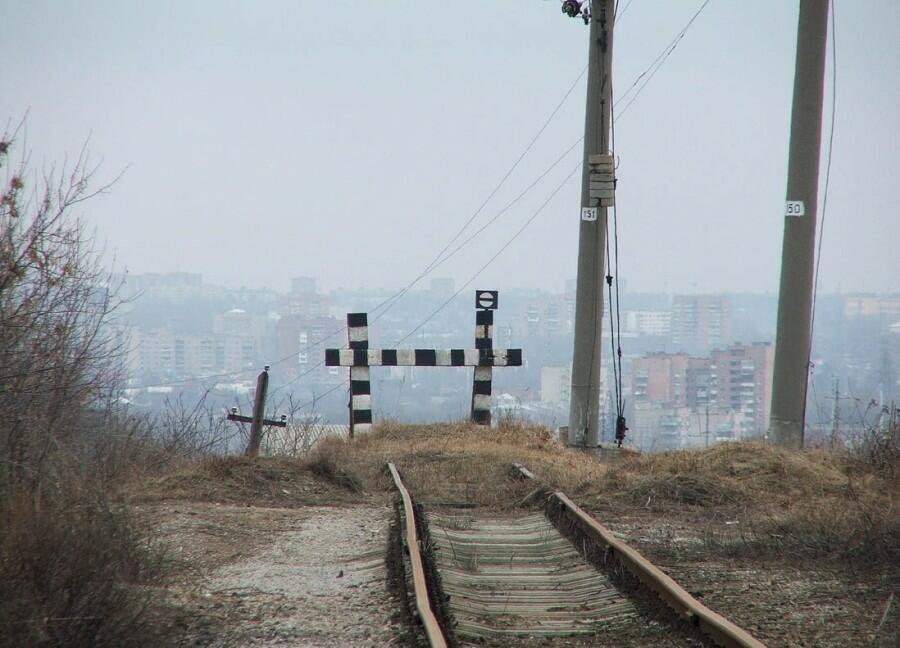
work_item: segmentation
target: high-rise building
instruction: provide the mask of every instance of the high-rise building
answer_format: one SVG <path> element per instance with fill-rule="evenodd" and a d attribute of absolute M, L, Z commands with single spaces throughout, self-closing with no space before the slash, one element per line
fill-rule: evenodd
<path fill-rule="evenodd" d="M 346 345 L 346 340 L 341 338 L 344 333 L 336 317 L 310 317 L 287 315 L 279 319 L 276 329 L 278 358 L 288 358 L 282 366 L 287 373 L 295 375 L 301 374 L 309 374 L 311 378 L 328 375 L 329 371 L 324 365 L 325 351 L 326 347 L 342 347 Z"/>
<path fill-rule="evenodd" d="M 541 295 L 520 304 L 518 313 L 514 320 L 515 333 L 520 337 L 554 337 L 570 333 L 573 329 L 573 324 L 571 303 L 566 299 L 565 295 L 557 295 Z"/>
<path fill-rule="evenodd" d="M 673 299 L 671 310 L 671 340 L 676 350 L 692 354 L 704 355 L 714 348 L 730 344 L 732 339 L 732 315 L 730 299 L 726 296 L 718 295 L 676 295 Z"/>
<path fill-rule="evenodd" d="M 634 360 L 631 366 L 631 401 L 633 415 L 639 410 L 645 413 L 662 408 L 660 417 L 668 410 L 693 412 L 705 416 L 732 413 L 742 415 L 728 419 L 738 422 L 740 427 L 731 435 L 737 439 L 764 435 L 769 425 L 773 353 L 772 345 L 768 343 L 756 343 L 751 345 L 736 344 L 723 349 L 714 350 L 709 357 L 692 357 L 685 354 L 654 353 Z"/>
<path fill-rule="evenodd" d="M 571 364 L 566 366 L 550 367 L 542 367 L 540 377 L 540 397 L 542 402 L 550 404 L 567 404 L 570 398 Z"/>
<path fill-rule="evenodd" d="M 660 311 L 640 310 L 642 311 L 625 311 L 623 326 L 625 332 L 641 335 L 656 336 L 669 336 L 671 332 L 671 312 L 664 311 Z"/>
<path fill-rule="evenodd" d="M 685 394 L 686 374 L 690 359 L 686 354 L 653 353 L 632 361 L 632 398 L 636 403 L 643 402 L 665 403 L 674 406 L 683 406 L 686 400 Z"/>
<path fill-rule="evenodd" d="M 189 376 L 202 376 L 220 372 L 238 372 L 255 368 L 259 362 L 259 343 L 254 337 L 233 335 L 229 336 L 201 335 L 178 333 L 166 328 L 147 331 L 133 330 L 131 337 L 132 351 L 128 354 L 133 364 L 131 368 L 133 374 L 148 372 L 176 377 Z"/>
<path fill-rule="evenodd" d="M 302 295 L 315 294 L 317 291 L 316 279 L 313 277 L 301 276 L 292 278 L 291 283 L 291 293 L 294 295 Z"/>
<path fill-rule="evenodd" d="M 724 349 L 714 351 L 709 362 L 710 371 L 713 378 L 716 391 L 714 402 L 720 409 L 726 409 L 744 414 L 745 427 L 742 431 L 742 437 L 763 435 L 768 430 L 772 390 L 773 346 L 768 343 L 757 343 L 750 345 L 736 344 Z"/>

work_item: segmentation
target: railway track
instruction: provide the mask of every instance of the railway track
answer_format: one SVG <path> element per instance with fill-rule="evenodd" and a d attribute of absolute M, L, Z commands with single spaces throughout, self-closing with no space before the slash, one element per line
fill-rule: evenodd
<path fill-rule="evenodd" d="M 763 644 L 744 630 L 698 602 L 678 584 L 582 510 L 563 493 L 540 489 L 540 481 L 523 466 L 514 465 L 512 475 L 536 482 L 535 501 L 543 502 L 543 510 L 514 514 L 455 509 L 427 511 L 416 505 L 394 464 L 388 466 L 401 499 L 403 539 L 410 606 L 427 645 L 435 647 L 468 645 L 527 646 L 720 646 L 744 648 L 764 648 Z"/>

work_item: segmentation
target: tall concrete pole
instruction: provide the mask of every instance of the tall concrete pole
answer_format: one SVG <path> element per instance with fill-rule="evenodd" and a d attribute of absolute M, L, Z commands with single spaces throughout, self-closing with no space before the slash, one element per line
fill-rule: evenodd
<path fill-rule="evenodd" d="M 797 448 L 803 445 L 804 427 L 811 335 L 811 313 L 813 293 L 817 204 L 829 0 L 800 0 L 791 126 L 782 260 L 774 366 L 770 439 L 778 445 Z"/>
<path fill-rule="evenodd" d="M 570 444 L 597 447 L 599 438 L 599 393 L 601 378 L 601 321 L 603 309 L 604 262 L 607 222 L 607 207 L 596 207 L 596 219 L 587 220 L 583 209 L 593 206 L 590 199 L 589 156 L 609 153 L 609 140 L 611 107 L 614 0 L 594 0 L 590 24 L 589 61 L 581 202 L 582 212 L 579 229 L 573 363 L 571 378 L 569 426 Z"/>

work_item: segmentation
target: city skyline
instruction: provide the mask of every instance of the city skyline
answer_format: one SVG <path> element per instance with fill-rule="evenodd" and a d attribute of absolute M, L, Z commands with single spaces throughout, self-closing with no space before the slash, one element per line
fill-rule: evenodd
<path fill-rule="evenodd" d="M 447 278 L 436 278 L 387 310 L 376 308 L 389 294 L 366 291 L 322 291 L 315 277 L 292 277 L 290 291 L 230 289 L 205 283 L 199 274 L 135 275 L 125 279 L 127 295 L 139 294 L 119 323 L 129 329 L 130 400 L 139 407 L 159 407 L 159 400 L 185 389 L 190 394 L 212 390 L 215 400 L 235 403 L 247 398 L 262 365 L 271 364 L 272 386 L 282 408 L 286 398 L 338 425 L 346 418 L 346 368 L 324 366 L 325 349 L 347 346 L 346 315 L 350 312 L 369 312 L 372 348 L 470 348 L 474 315 L 473 290 L 447 301 L 456 288 Z M 762 434 L 768 421 L 776 299 L 775 295 L 667 295 L 624 292 L 621 315 L 622 383 L 625 407 L 633 432 L 629 443 L 647 450 L 671 449 Z M 574 299 L 572 291 L 501 290 L 494 333 L 497 348 L 522 348 L 524 366 L 497 375 L 493 403 L 498 416 L 511 414 L 554 426 L 563 423 L 570 392 Z M 900 387 L 893 367 L 900 365 L 900 293 L 879 295 L 825 295 L 821 301 L 813 355 L 812 379 L 825 400 L 838 379 L 843 392 L 891 401 Z M 464 416 L 469 398 L 466 370 L 436 373 L 429 368 L 389 367 L 375 370 L 372 384 L 379 397 L 373 411 L 376 418 L 430 421 Z M 602 418 L 608 437 L 610 397 L 617 387 L 609 353 L 605 353 L 600 390 Z M 811 421 L 820 423 L 831 414 L 816 395 L 810 402 Z"/>

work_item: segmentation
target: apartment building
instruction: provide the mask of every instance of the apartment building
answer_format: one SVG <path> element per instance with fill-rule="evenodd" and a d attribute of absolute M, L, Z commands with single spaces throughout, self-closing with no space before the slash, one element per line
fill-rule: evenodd
<path fill-rule="evenodd" d="M 216 373 L 237 372 L 253 368 L 259 364 L 259 343 L 253 337 L 201 335 L 178 333 L 166 328 L 148 331 L 134 330 L 130 335 L 132 348 L 129 354 L 132 376 L 150 372 L 175 376 L 201 376 Z"/>
<path fill-rule="evenodd" d="M 557 405 L 560 404 L 568 404 L 570 399 L 571 379 L 571 364 L 566 366 L 548 367 L 542 367 L 540 377 L 540 400 L 544 403 Z"/>
<path fill-rule="evenodd" d="M 654 353 L 634 360 L 631 366 L 631 416 L 644 412 L 644 419 L 650 420 L 657 415 L 648 413 L 660 408 L 674 417 L 677 410 L 716 416 L 728 414 L 741 414 L 729 419 L 739 426 L 731 436 L 745 438 L 763 435 L 768 428 L 771 403 L 771 389 L 773 358 L 772 344 L 758 343 L 750 345 L 738 344 L 715 350 L 708 357 L 694 357 L 683 354 Z M 663 419 L 661 414 L 656 417 L 657 423 Z M 660 427 L 659 434 L 666 432 Z"/>
<path fill-rule="evenodd" d="M 323 377 L 329 374 L 329 368 L 324 367 L 325 349 L 330 346 L 335 347 L 346 347 L 345 333 L 339 320 L 330 316 L 308 316 L 286 315 L 280 318 L 276 326 L 276 354 L 278 358 L 290 358 L 280 365 L 288 375 L 309 374 L 313 377 Z"/>
<path fill-rule="evenodd" d="M 675 295 L 672 303 L 670 324 L 671 340 L 675 350 L 696 355 L 705 355 L 714 348 L 721 347 L 730 344 L 732 340 L 732 311 L 730 298 L 722 295 Z"/>
<path fill-rule="evenodd" d="M 665 311 L 636 310 L 625 312 L 622 323 L 624 332 L 640 335 L 667 337 L 671 334 L 671 325 L 672 313 Z"/>
<path fill-rule="evenodd" d="M 572 332 L 574 319 L 573 303 L 564 294 L 541 294 L 520 302 L 510 320 L 510 326 L 516 339 L 543 337 L 555 337 Z"/>
<path fill-rule="evenodd" d="M 771 404 L 774 352 L 773 345 L 766 343 L 757 343 L 750 345 L 736 344 L 724 349 L 714 351 L 708 361 L 712 387 L 715 391 L 710 403 L 719 409 L 725 409 L 735 412 L 741 412 L 744 416 L 742 437 L 764 435 L 768 428 Z"/>
<path fill-rule="evenodd" d="M 900 318 L 900 294 L 881 295 L 867 294 L 856 294 L 844 297 L 844 315 L 848 318 L 883 316 L 891 318 Z"/>

